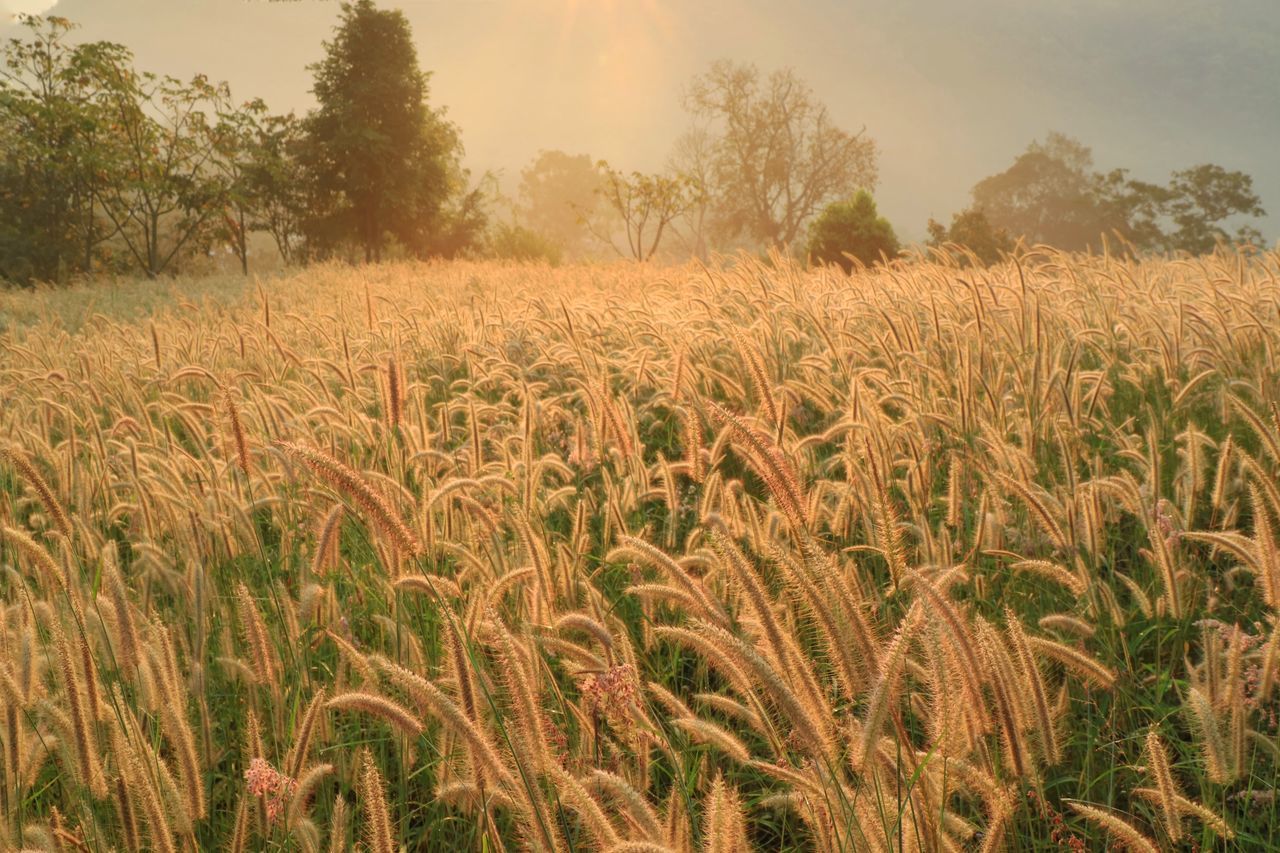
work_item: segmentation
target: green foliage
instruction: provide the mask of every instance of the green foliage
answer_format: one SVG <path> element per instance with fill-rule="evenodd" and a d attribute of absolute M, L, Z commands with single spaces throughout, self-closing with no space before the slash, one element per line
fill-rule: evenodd
<path fill-rule="evenodd" d="M 1176 229 L 1168 236 L 1169 248 L 1198 255 L 1210 252 L 1220 243 L 1232 241 L 1256 244 L 1262 243 L 1261 233 L 1249 226 L 1241 226 L 1232 236 L 1219 224 L 1234 215 L 1265 216 L 1259 197 L 1253 191 L 1251 177 L 1238 171 L 1229 172 L 1219 165 L 1203 164 L 1174 173 L 1167 192 L 1165 209 Z"/>
<path fill-rule="evenodd" d="M 236 108 L 227 87 L 198 75 L 187 81 L 136 70 L 129 50 L 108 42 L 69 44 L 73 25 L 62 17 L 23 17 L 27 37 L 10 39 L 0 50 L 0 223 L 0 278 L 16 281 L 64 281 L 72 276 L 131 269 L 150 277 L 175 272 L 183 264 L 211 252 L 218 244 L 230 245 L 247 272 L 246 232 L 261 225 L 253 209 L 259 199 L 253 192 L 254 143 L 281 121 L 267 115 L 260 100 Z"/>
<path fill-rule="evenodd" d="M 167 271 L 188 251 L 208 253 L 212 226 L 228 204 L 230 189 L 227 172 L 218 166 L 219 157 L 227 154 L 218 126 L 218 116 L 232 111 L 230 91 L 225 84 L 214 84 L 201 74 L 186 83 L 175 78 L 136 71 L 125 63 L 110 65 L 108 85 L 100 94 L 112 127 L 120 135 L 119 160 L 124 175 L 102 185 L 98 194 L 102 209 L 138 269 L 151 278 Z"/>
<path fill-rule="evenodd" d="M 390 243 L 413 255 L 459 256 L 480 243 L 488 220 L 480 187 L 470 188 L 457 128 L 426 103 L 428 76 L 419 70 L 409 27 L 401 13 L 380 11 L 368 0 L 342 6 L 342 21 L 323 61 L 313 66 L 318 107 L 303 122 L 290 115 L 272 115 L 260 99 L 237 105 L 227 86 L 199 74 L 187 81 L 137 70 L 127 48 L 106 42 L 71 45 L 72 23 L 60 17 L 23 17 L 27 35 L 0 46 L 0 280 L 61 282 L 79 274 L 133 269 L 149 277 L 175 273 L 197 259 L 228 250 L 248 273 L 250 233 L 267 232 L 286 264 L 361 250 L 367 260 L 378 259 Z"/>
<path fill-rule="evenodd" d="M 499 222 L 492 227 L 488 235 L 487 254 L 494 258 L 516 260 L 543 260 L 554 266 L 560 263 L 563 253 L 562 247 L 538 232 L 520 225 Z"/>
<path fill-rule="evenodd" d="M 1054 132 L 1043 142 L 1034 142 L 1005 171 L 984 179 L 973 188 L 974 206 L 983 210 L 993 225 L 1034 244 L 1045 244 L 1068 250 L 1081 250 L 1097 246 L 1100 236 L 1115 231 L 1126 232 L 1128 221 L 1117 199 L 1115 181 L 1120 175 L 1104 176 L 1092 171 L 1093 159 L 1091 150 L 1070 137 Z"/>
<path fill-rule="evenodd" d="M 807 251 L 813 262 L 823 264 L 837 264 L 847 272 L 853 269 L 854 263 L 850 256 L 866 266 L 886 258 L 894 258 L 899 252 L 899 243 L 890 223 L 878 214 L 874 200 L 868 192 L 860 191 L 851 199 L 830 204 L 810 226 Z"/>
<path fill-rule="evenodd" d="M 130 60 L 129 51 L 115 44 L 99 43 L 72 45 L 67 42 L 74 25 L 64 18 L 23 16 L 21 22 L 28 34 L 26 40 L 11 37 L 0 49 L 0 279 L 17 282 L 60 281 L 93 268 L 97 246 L 110 235 L 100 220 L 99 187 L 121 175 L 121 144 L 111 131 L 109 115 L 101 95 L 109 84 L 111 69 Z"/>
<path fill-rule="evenodd" d="M 1224 221 L 1237 215 L 1256 216 L 1265 215 L 1248 175 L 1209 163 L 1173 173 L 1170 183 L 1165 187 L 1129 178 L 1127 169 L 1095 173 L 1091 149 L 1061 133 L 1051 132 L 1044 142 L 1032 142 L 1007 170 L 982 180 L 973 189 L 974 207 L 982 210 L 992 225 L 1032 244 L 1044 244 L 1071 251 L 1100 249 L 1104 238 L 1117 236 L 1139 250 L 1172 251 L 1205 254 L 1224 241 L 1259 243 L 1262 236 L 1252 227 L 1242 226 L 1232 236 L 1221 226 Z"/>
<path fill-rule="evenodd" d="M 928 224 L 929 245 L 940 247 L 950 244 L 962 247 L 970 252 L 982 265 L 992 265 L 1014 249 L 1014 242 L 1006 230 L 993 227 L 981 208 L 972 207 L 953 215 L 950 227 L 931 219 Z"/>
<path fill-rule="evenodd" d="M 249 215 L 248 230 L 266 232 L 271 236 L 282 259 L 288 264 L 302 260 L 306 250 L 302 237 L 302 224 L 307 216 L 308 178 L 299 159 L 299 153 L 305 141 L 302 123 L 292 113 L 285 115 L 267 115 L 261 101 L 254 101 L 241 114 L 245 121 L 245 134 L 241 141 L 241 185 Z"/>
<path fill-rule="evenodd" d="M 321 254 L 333 253 L 348 241 L 360 247 L 366 261 L 380 260 L 390 236 L 415 253 L 425 254 L 441 227 L 446 203 L 455 188 L 460 147 L 457 129 L 427 104 L 428 76 L 420 71 L 409 25 L 402 11 L 378 10 L 370 0 L 342 4 L 342 18 L 333 41 L 325 43 L 326 57 L 312 67 L 317 108 L 306 118 L 307 144 L 303 154 L 313 182 L 312 209 L 305 228 Z"/>

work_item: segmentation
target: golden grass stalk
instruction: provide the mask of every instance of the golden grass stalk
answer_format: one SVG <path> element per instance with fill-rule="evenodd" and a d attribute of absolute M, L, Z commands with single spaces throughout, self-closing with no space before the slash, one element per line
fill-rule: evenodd
<path fill-rule="evenodd" d="M 1043 498 L 1021 481 L 1003 474 L 996 474 L 998 481 L 1016 494 L 1026 506 L 1032 516 L 1058 549 L 1065 551 L 1068 547 L 1067 538 L 1061 526 Z"/>
<path fill-rule="evenodd" d="M 1047 579 L 1062 586 L 1076 596 L 1080 596 L 1084 594 L 1087 588 L 1085 582 L 1078 576 L 1059 564 L 1044 560 L 1022 560 L 1014 563 L 1010 566 L 1014 571 L 1025 572 Z"/>
<path fill-rule="evenodd" d="M 0 448 L 0 457 L 6 460 L 35 493 L 46 513 L 56 529 L 68 540 L 72 539 L 73 531 L 69 516 L 49 485 L 29 457 L 15 446 Z"/>
<path fill-rule="evenodd" d="M 317 689 L 294 730 L 292 746 L 284 764 L 285 775 L 291 778 L 298 779 L 307 760 L 312 739 L 321 720 L 320 710 L 325 706 L 326 688 L 322 686 Z"/>
<path fill-rule="evenodd" d="M 1181 795 L 1171 770 L 1167 753 L 1157 731 L 1153 728 L 1147 735 L 1145 746 L 1149 774 L 1155 781 L 1159 796 L 1158 800 L 1167 835 L 1171 841 L 1176 842 L 1182 837 L 1181 817 L 1177 803 Z"/>
<path fill-rule="evenodd" d="M 42 584 L 47 590 L 65 590 L 68 595 L 75 596 L 79 593 L 78 586 L 72 583 L 68 572 L 64 570 L 49 552 L 24 531 L 5 525 L 0 525 L 0 540 L 9 544 L 33 563 L 41 578 Z"/>
<path fill-rule="evenodd" d="M 279 673 L 280 667 L 271 637 L 261 614 L 246 585 L 242 582 L 236 585 L 236 601 L 241 633 L 249 652 L 252 665 L 251 670 L 256 683 L 267 685 L 273 697 L 278 697 L 280 689 Z"/>
<path fill-rule="evenodd" d="M 395 686 L 409 695 L 419 707 L 435 716 L 466 740 L 490 778 L 498 780 L 501 784 L 512 787 L 516 785 L 514 778 L 499 756 L 487 735 L 472 718 L 434 684 L 418 675 L 380 656 L 374 656 L 371 660 L 389 679 Z"/>
<path fill-rule="evenodd" d="M 748 461 L 762 478 L 784 514 L 797 531 L 807 531 L 809 527 L 807 499 L 791 464 L 771 437 L 755 429 L 717 403 L 710 402 L 708 408 L 714 419 L 727 426 L 746 448 Z"/>
<path fill-rule="evenodd" d="M 141 801 L 153 849 L 160 853 L 176 853 L 172 831 L 166 811 L 161 804 L 158 790 L 152 783 L 146 768 L 136 753 L 131 750 L 127 762 L 126 779 L 136 801 Z"/>
<path fill-rule="evenodd" d="M 229 388 L 224 394 L 223 400 L 230 428 L 230 433 L 236 456 L 236 463 L 246 478 L 250 476 L 251 470 L 251 463 L 246 435 L 238 406 L 232 393 Z"/>
<path fill-rule="evenodd" d="M 1041 747 L 1046 764 L 1050 766 L 1058 764 L 1062 757 L 1058 735 L 1042 674 L 1028 642 L 1022 624 L 1011 610 L 1006 609 L 1008 633 L 1022 677 L 1022 683 L 1028 691 L 1035 714 L 1035 721 Z"/>
<path fill-rule="evenodd" d="M 338 543 L 344 511 L 342 503 L 336 503 L 325 516 L 318 529 L 316 539 L 316 545 L 311 566 L 311 573 L 313 577 L 319 577 L 325 575 L 330 567 L 336 563 L 338 555 Z"/>
<path fill-rule="evenodd" d="M 655 841 L 663 836 L 663 830 L 656 812 L 641 792 L 637 791 L 631 783 L 614 773 L 596 768 L 592 770 L 589 776 L 584 780 L 584 784 L 602 792 L 607 792 L 622 803 L 626 809 L 626 816 L 633 827 L 641 833 L 647 841 Z"/>
<path fill-rule="evenodd" d="M 137 631 L 135 627 L 132 606 L 120 569 L 117 549 L 113 541 L 102 548 L 102 563 L 105 587 L 113 607 L 116 645 L 115 654 L 117 664 L 126 672 L 131 672 L 137 667 L 139 660 L 139 645 Z"/>
<path fill-rule="evenodd" d="M 746 853 L 751 849 L 746 834 L 745 820 L 736 792 L 725 783 L 722 775 L 717 774 L 707 798 L 707 808 L 702 849 L 705 853 Z"/>
<path fill-rule="evenodd" d="M 287 456 L 300 463 L 337 492 L 357 505 L 376 529 L 380 532 L 403 553 L 412 556 L 422 555 L 423 549 L 417 538 L 387 500 L 370 486 L 358 473 L 324 452 L 298 444 L 284 441 L 276 443 Z"/>
<path fill-rule="evenodd" d="M 54 626 L 54 636 L 62 685 L 68 708 L 79 772 L 79 781 L 89 789 L 95 798 L 104 798 L 108 792 L 97 746 L 94 720 L 84 698 L 84 683 L 82 674 L 78 671 L 69 641 L 60 626 Z"/>
<path fill-rule="evenodd" d="M 1067 802 L 1068 807 L 1091 822 L 1103 828 L 1126 849 L 1136 853 L 1159 853 L 1157 845 L 1129 822 L 1107 811 L 1080 802 Z"/>
<path fill-rule="evenodd" d="M 664 571 L 673 582 L 685 593 L 698 602 L 703 617 L 719 623 L 727 622 L 727 615 L 721 603 L 713 599 L 699 580 L 693 577 L 674 559 L 656 547 L 641 539 L 629 536 L 621 536 L 619 540 L 620 545 L 606 555 L 606 559 L 612 562 L 628 556 L 636 558 Z"/>
<path fill-rule="evenodd" d="M 387 368 L 387 413 L 389 429 L 394 432 L 401 428 L 403 417 L 403 395 L 402 380 L 397 360 L 394 355 L 388 357 Z"/>
<path fill-rule="evenodd" d="M 313 766 L 293 777 L 297 780 L 294 791 L 287 809 L 286 826 L 293 827 L 302 819 L 306 811 L 317 786 L 334 771 L 333 764 L 322 763 Z"/>
<path fill-rule="evenodd" d="M 725 729 L 708 721 L 693 717 L 674 719 L 671 725 L 686 732 L 697 742 L 714 746 L 736 760 L 744 764 L 750 762 L 750 752 L 740 739 Z"/>
<path fill-rule="evenodd" d="M 1231 781 L 1235 776 L 1228 754 L 1227 745 L 1222 735 L 1221 724 L 1210 700 L 1199 688 L 1191 687 L 1188 691 L 1186 702 L 1200 742 L 1201 750 L 1209 777 L 1214 783 L 1225 784 Z"/>
<path fill-rule="evenodd" d="M 231 853 L 243 853 L 247 847 L 249 828 L 249 819 L 250 811 L 248 806 L 249 794 L 243 793 L 238 799 L 228 848 Z"/>
<path fill-rule="evenodd" d="M 595 849 L 609 849 L 617 845 L 621 839 L 597 801 L 583 785 L 569 773 L 559 768 L 552 768 L 550 776 L 555 786 L 557 799 L 576 813 L 593 841 Z"/>
<path fill-rule="evenodd" d="M 338 710 L 368 714 L 382 720 L 408 736 L 415 737 L 423 732 L 423 725 L 412 713 L 397 703 L 380 695 L 364 692 L 349 692 L 334 697 L 325 702 L 325 707 L 330 710 Z"/>
<path fill-rule="evenodd" d="M 1235 834 L 1224 820 L 1213 811 L 1200 804 L 1190 800 L 1180 794 L 1175 794 L 1172 803 L 1179 816 L 1190 816 L 1198 820 L 1226 840 L 1231 840 Z M 1141 798 L 1163 809 L 1164 805 L 1161 790 L 1149 788 L 1137 788 L 1130 791 L 1133 795 Z"/>
<path fill-rule="evenodd" d="M 363 750 L 359 760 L 358 792 L 363 816 L 363 833 L 367 847 L 373 853 L 397 853 L 398 847 L 396 843 L 391 816 L 385 794 L 385 783 L 367 750 Z"/>
<path fill-rule="evenodd" d="M 913 605 L 903 619 L 894 635 L 880 655 L 878 666 L 880 676 L 867 701 L 867 709 L 863 719 L 861 740 L 856 752 L 858 767 L 867 767 L 880 738 L 881 731 L 893 705 L 897 700 L 900 678 L 906 663 L 908 652 L 921 611 L 918 603 Z"/>
<path fill-rule="evenodd" d="M 1000 723 L 1002 738 L 1010 769 L 1016 777 L 1032 776 L 1035 769 L 1023 735 L 1021 685 L 1008 654 L 997 632 L 986 621 L 978 621 L 978 636 L 987 668 L 993 675 L 988 680 L 995 698 L 995 715 Z"/>
<path fill-rule="evenodd" d="M 1049 639 L 1028 636 L 1027 640 L 1032 650 L 1038 654 L 1056 661 L 1080 678 L 1103 689 L 1110 689 L 1114 684 L 1116 676 L 1111 670 L 1092 657 L 1073 648 Z"/>
<path fill-rule="evenodd" d="M 329 853 L 344 853 L 348 850 L 347 843 L 348 809 L 347 800 L 340 794 L 336 796 L 330 820 L 330 834 Z"/>

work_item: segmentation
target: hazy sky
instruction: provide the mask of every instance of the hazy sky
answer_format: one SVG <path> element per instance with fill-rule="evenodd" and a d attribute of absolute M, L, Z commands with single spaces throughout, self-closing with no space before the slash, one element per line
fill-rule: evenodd
<path fill-rule="evenodd" d="M 790 64 L 808 81 L 846 129 L 865 127 L 881 148 L 880 207 L 904 237 L 921 238 L 928 217 L 946 218 L 965 205 L 974 182 L 1007 166 L 1029 141 L 1057 128 L 1092 146 L 1098 168 L 1129 167 L 1137 177 L 1164 182 L 1172 169 L 1209 161 L 1251 173 L 1266 208 L 1280 210 L 1280 19 L 1275 0 L 1054 0 L 895 0 L 417 0 L 383 1 L 408 13 L 424 68 L 432 71 L 432 97 L 461 126 L 471 168 L 502 170 L 510 180 L 542 148 L 588 153 L 627 169 L 658 169 L 687 121 L 679 96 L 686 81 L 718 58 L 753 61 L 764 70 Z M 308 64 L 318 59 L 340 9 L 330 0 L 60 0 L 53 10 L 82 24 L 81 38 L 119 41 L 134 49 L 140 67 L 185 76 L 198 71 L 229 81 L 238 97 L 262 96 L 278 111 L 310 105 Z M 48 8 L 49 0 L 0 0 L 0 13 Z M 1280 238 L 1280 215 L 1263 224 L 1268 239 Z"/>

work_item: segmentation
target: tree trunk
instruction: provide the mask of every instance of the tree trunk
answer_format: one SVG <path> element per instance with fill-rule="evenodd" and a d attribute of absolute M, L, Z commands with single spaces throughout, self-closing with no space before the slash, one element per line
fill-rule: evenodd
<path fill-rule="evenodd" d="M 244 210 L 242 206 L 238 211 L 238 227 L 237 232 L 238 250 L 240 258 L 243 276 L 247 277 L 249 273 L 247 258 L 247 243 Z"/>

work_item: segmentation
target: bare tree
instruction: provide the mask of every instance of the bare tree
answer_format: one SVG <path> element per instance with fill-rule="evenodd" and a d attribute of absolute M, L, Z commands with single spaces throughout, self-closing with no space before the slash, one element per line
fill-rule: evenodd
<path fill-rule="evenodd" d="M 705 126 L 695 125 L 678 139 L 668 162 L 668 168 L 674 174 L 685 177 L 696 189 L 696 195 L 692 203 L 681 218 L 684 226 L 683 231 L 677 233 L 686 245 L 686 249 L 691 255 L 704 261 L 708 258 L 711 238 L 710 230 L 711 226 L 712 200 L 706 188 L 712 185 L 713 173 L 714 139 Z"/>
<path fill-rule="evenodd" d="M 719 224 L 726 235 L 745 234 L 774 246 L 786 245 L 796 240 L 807 222 L 830 201 L 851 196 L 859 189 L 873 190 L 877 176 L 875 143 L 861 131 L 853 135 L 835 126 L 827 109 L 792 69 L 781 69 L 764 78 L 754 65 L 717 61 L 706 74 L 695 78 L 686 94 L 686 106 L 712 133 L 711 194 Z"/>

